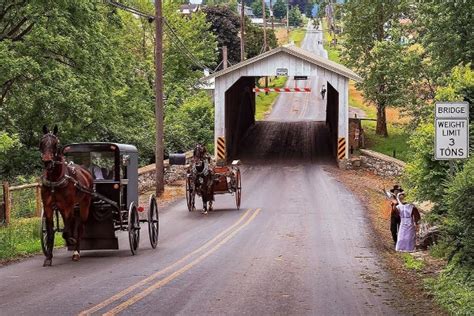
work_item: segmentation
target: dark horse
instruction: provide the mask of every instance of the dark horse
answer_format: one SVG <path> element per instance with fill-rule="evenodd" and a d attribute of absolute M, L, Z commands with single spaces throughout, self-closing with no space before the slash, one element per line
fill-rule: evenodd
<path fill-rule="evenodd" d="M 196 193 L 202 197 L 203 205 L 203 209 L 202 213 L 206 214 L 213 209 L 212 206 L 214 199 L 214 173 L 210 165 L 211 158 L 207 153 L 206 148 L 200 144 L 197 144 L 193 152 L 193 158 L 191 166 L 191 175 L 193 183 L 194 189 L 192 192 L 193 196 L 192 200 L 193 206 L 192 204 L 193 210 L 195 209 L 194 202 L 194 197 Z M 209 202 L 209 210 L 207 206 Z"/>
<path fill-rule="evenodd" d="M 73 262 L 80 260 L 80 243 L 85 223 L 88 217 L 91 200 L 91 195 L 87 192 L 92 192 L 93 186 L 93 180 L 92 176 L 88 170 L 78 165 L 72 164 L 66 164 L 64 157 L 60 149 L 59 140 L 57 136 L 58 129 L 55 125 L 53 132 L 48 131 L 46 124 L 43 128 L 44 134 L 41 139 L 40 144 L 41 159 L 45 167 L 42 177 L 42 183 L 41 192 L 46 222 L 47 238 L 47 244 L 52 246 L 54 241 L 53 220 L 54 209 L 58 209 L 63 219 L 64 224 L 63 237 L 69 246 L 74 246 L 74 253 L 72 257 Z M 46 247 L 47 253 L 43 266 L 51 266 L 52 263 L 53 251 L 52 247 Z M 75 205 L 79 205 L 79 214 L 75 214 Z"/>

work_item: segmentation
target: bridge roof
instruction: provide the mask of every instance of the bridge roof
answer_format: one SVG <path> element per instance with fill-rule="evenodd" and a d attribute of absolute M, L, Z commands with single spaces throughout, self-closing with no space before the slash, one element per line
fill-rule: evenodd
<path fill-rule="evenodd" d="M 293 45 L 291 46 L 283 46 L 276 48 L 227 68 L 214 73 L 202 79 L 206 80 L 220 77 L 233 72 L 250 65 L 254 65 L 274 55 L 281 53 L 285 53 L 307 62 L 338 74 L 349 79 L 359 82 L 363 80 L 360 76 L 348 68 L 342 65 L 297 47 Z"/>

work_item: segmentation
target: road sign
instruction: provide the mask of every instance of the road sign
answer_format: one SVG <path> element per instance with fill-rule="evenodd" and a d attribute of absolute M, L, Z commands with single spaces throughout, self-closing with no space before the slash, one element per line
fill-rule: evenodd
<path fill-rule="evenodd" d="M 438 119 L 442 118 L 443 119 L 469 119 L 469 102 L 437 102 L 435 106 L 435 118 Z"/>
<path fill-rule="evenodd" d="M 435 119 L 435 159 L 440 160 L 463 159 L 468 158 L 469 146 L 469 119 Z"/>
<path fill-rule="evenodd" d="M 294 80 L 306 80 L 309 78 L 306 76 L 294 76 Z"/>
<path fill-rule="evenodd" d="M 276 71 L 276 76 L 288 76 L 288 69 L 286 68 L 277 68 Z"/>

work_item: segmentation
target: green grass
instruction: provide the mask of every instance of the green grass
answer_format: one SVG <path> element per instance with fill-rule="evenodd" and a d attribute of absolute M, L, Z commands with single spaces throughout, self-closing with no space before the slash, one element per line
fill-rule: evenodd
<path fill-rule="evenodd" d="M 13 259 L 31 254 L 37 253 L 41 251 L 40 236 L 40 218 L 24 218 L 22 219 L 13 219 L 11 224 L 7 227 L 0 227 L 0 261 Z M 56 234 L 55 239 L 55 246 L 63 246 L 64 242 L 60 234 Z"/>
<path fill-rule="evenodd" d="M 434 300 L 441 306 L 451 315 L 472 315 L 474 310 L 474 281 L 472 273 L 472 269 L 452 266 L 440 274 L 437 278 L 425 279 L 425 285 L 434 297 Z"/>
<path fill-rule="evenodd" d="M 274 92 L 267 93 L 269 94 L 261 93 L 256 94 L 256 114 L 255 116 L 256 120 L 264 120 L 266 113 L 270 112 L 273 104 L 278 96 L 278 93 Z M 284 87 L 288 77 L 277 77 L 268 84 L 269 88 L 276 87 Z"/>
<path fill-rule="evenodd" d="M 412 270 L 420 271 L 423 269 L 424 265 L 424 261 L 419 259 L 414 258 L 411 254 L 407 253 L 402 253 L 401 255 L 404 262 L 405 267 Z"/>
<path fill-rule="evenodd" d="M 409 149 L 407 143 L 409 135 L 405 131 L 402 125 L 398 124 L 387 124 L 387 127 L 389 136 L 385 137 L 375 134 L 376 125 L 376 121 L 362 121 L 362 127 L 364 130 L 366 141 L 366 148 L 395 158 L 403 161 L 407 161 L 409 157 Z"/>
<path fill-rule="evenodd" d="M 303 28 L 298 28 L 290 31 L 290 35 L 289 36 L 290 42 L 292 41 L 294 42 L 296 46 L 300 47 L 305 36 L 306 32 L 307 31 Z"/>
<path fill-rule="evenodd" d="M 328 51 L 328 59 L 335 62 L 340 63 L 341 63 L 340 58 L 340 38 L 338 38 L 338 43 L 337 47 L 334 47 L 330 45 L 331 42 L 333 38 L 329 33 L 328 31 L 327 22 L 324 18 L 323 21 L 323 33 L 324 37 L 323 44 L 324 48 Z"/>

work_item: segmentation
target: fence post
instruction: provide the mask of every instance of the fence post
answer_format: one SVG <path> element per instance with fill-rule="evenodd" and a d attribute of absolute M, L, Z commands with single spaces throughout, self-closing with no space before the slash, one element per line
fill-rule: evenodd
<path fill-rule="evenodd" d="M 5 211 L 5 224 L 8 225 L 10 224 L 11 208 L 9 184 L 8 182 L 3 182 L 3 195 Z"/>
<path fill-rule="evenodd" d="M 41 216 L 41 210 L 42 206 L 41 199 L 41 185 L 38 184 L 35 188 L 35 193 L 36 207 L 35 212 L 37 217 Z"/>

